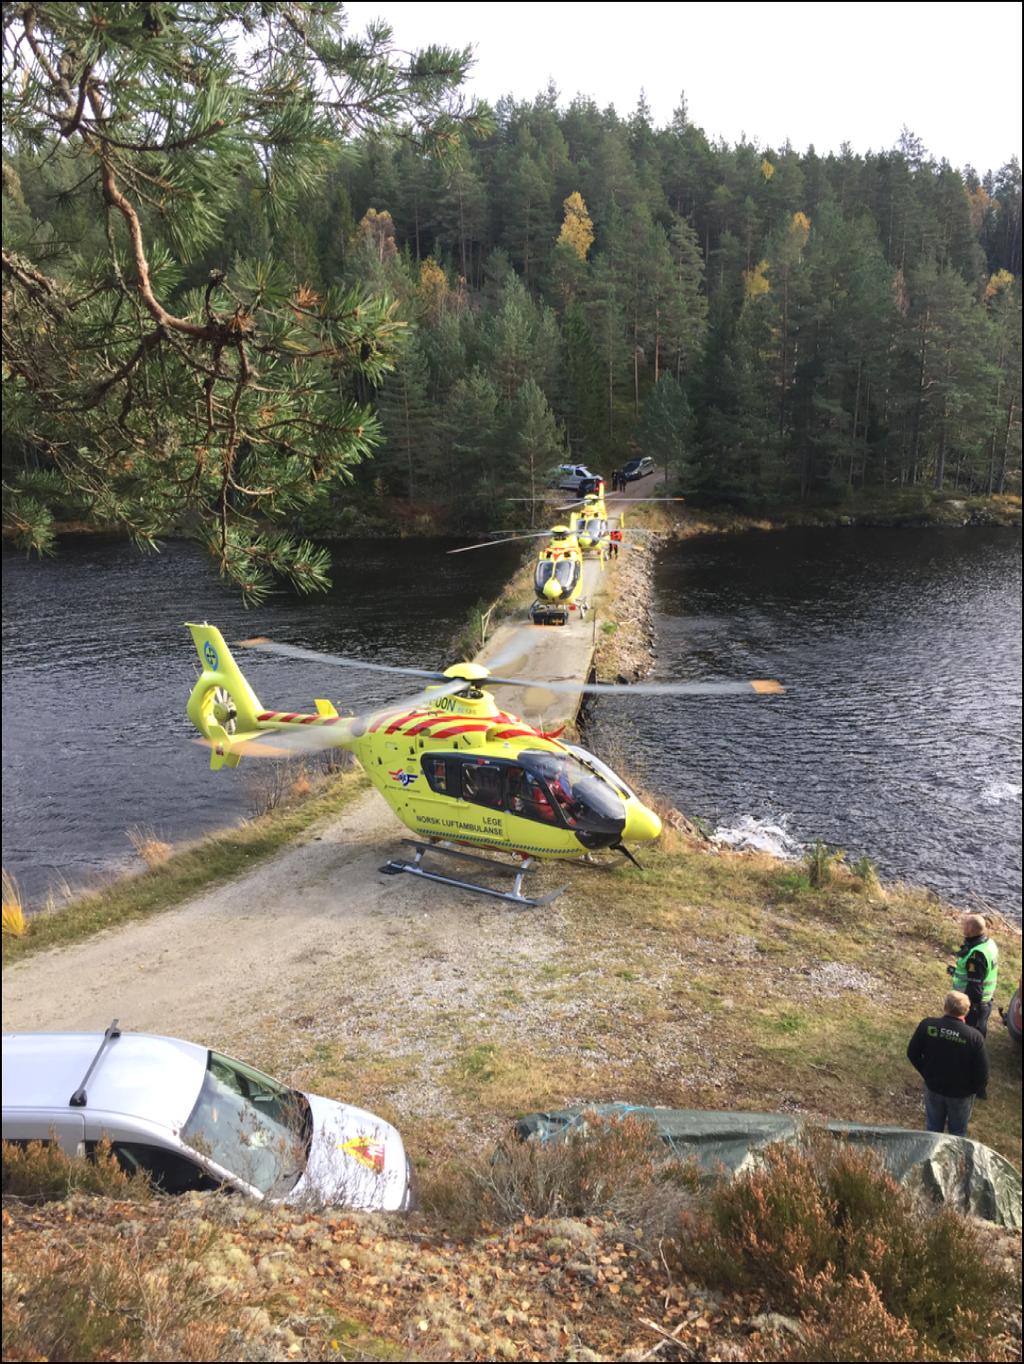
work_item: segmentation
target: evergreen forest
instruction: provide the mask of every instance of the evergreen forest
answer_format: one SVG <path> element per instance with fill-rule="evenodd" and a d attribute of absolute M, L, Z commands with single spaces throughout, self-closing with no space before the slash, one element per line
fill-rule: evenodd
<path fill-rule="evenodd" d="M 656 127 L 644 99 L 628 114 L 547 88 L 527 103 L 472 104 L 459 93 L 472 53 L 436 49 L 403 59 L 384 24 L 360 38 L 347 32 L 343 5 L 15 4 L 4 6 L 4 487 L 6 532 L 26 547 L 47 551 L 62 519 L 119 525 L 143 541 L 177 526 L 195 532 L 250 597 L 281 574 L 301 589 L 323 585 L 324 554 L 305 538 L 384 527 L 453 529 L 518 522 L 507 496 L 541 494 L 559 462 L 583 462 L 602 474 L 638 455 L 652 455 L 680 493 L 746 507 L 855 501 L 896 492 L 986 494 L 1020 491 L 1021 167 L 955 168 L 906 129 L 891 149 L 830 152 L 709 140 L 683 96 L 669 125 Z"/>

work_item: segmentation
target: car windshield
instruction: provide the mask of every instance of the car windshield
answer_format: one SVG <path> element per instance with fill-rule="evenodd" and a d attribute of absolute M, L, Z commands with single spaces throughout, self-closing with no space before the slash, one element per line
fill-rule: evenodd
<path fill-rule="evenodd" d="M 247 1065 L 211 1051 L 203 1085 L 196 1103 L 181 1132 L 181 1138 L 192 1150 L 267 1195 L 281 1196 L 296 1185 L 305 1168 L 312 1135 L 312 1117 L 307 1099 Z"/>

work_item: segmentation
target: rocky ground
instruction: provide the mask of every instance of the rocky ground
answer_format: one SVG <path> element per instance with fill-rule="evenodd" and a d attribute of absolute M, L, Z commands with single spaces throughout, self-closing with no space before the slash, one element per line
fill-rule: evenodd
<path fill-rule="evenodd" d="M 14 1204 L 4 1208 L 4 1359 L 46 1358 L 114 1358 L 240 1360 L 406 1359 L 603 1360 L 759 1360 L 784 1358 L 808 1339 L 806 1323 L 775 1310 L 761 1294 L 724 1294 L 672 1275 L 658 1249 L 640 1245 L 625 1228 L 594 1218 L 526 1218 L 468 1239 L 452 1238 L 419 1214 L 405 1220 L 330 1211 L 264 1210 L 217 1195 L 197 1195 L 140 1203 L 79 1196 L 40 1208 Z M 1019 1349 L 1020 1315 L 1010 1312 L 992 1358 L 1013 1359 Z M 995 1232 L 997 1255 L 1019 1256 L 1019 1236 Z M 85 1339 L 76 1294 L 91 1295 L 90 1334 Z M 66 1295 L 58 1299 L 39 1294 L 50 1276 L 58 1276 Z"/>

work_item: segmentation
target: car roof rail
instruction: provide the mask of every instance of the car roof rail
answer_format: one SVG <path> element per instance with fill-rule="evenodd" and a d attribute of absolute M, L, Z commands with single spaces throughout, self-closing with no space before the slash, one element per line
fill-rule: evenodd
<path fill-rule="evenodd" d="M 122 1035 L 117 1020 L 115 1018 L 105 1031 L 101 1043 L 88 1068 L 80 1084 L 69 1099 L 69 1107 L 85 1107 L 87 1102 L 86 1086 L 93 1072 L 96 1068 L 108 1044 Z"/>

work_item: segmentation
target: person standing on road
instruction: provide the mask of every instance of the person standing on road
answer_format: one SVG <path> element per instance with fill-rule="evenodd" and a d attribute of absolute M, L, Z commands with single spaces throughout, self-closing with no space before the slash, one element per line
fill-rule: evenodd
<path fill-rule="evenodd" d="M 984 1039 L 978 1030 L 964 1022 L 971 1003 L 965 993 L 953 990 L 945 996 L 943 1016 L 925 1018 L 919 1024 L 908 1045 L 907 1057 L 924 1079 L 924 1101 L 927 1131 L 940 1133 L 948 1129 L 949 1135 L 966 1136 L 975 1097 L 984 1100 L 987 1096 L 989 1065 Z"/>
<path fill-rule="evenodd" d="M 986 920 L 981 914 L 966 913 L 961 916 L 961 928 L 964 938 L 954 965 L 947 967 L 953 989 L 965 993 L 971 1003 L 965 1022 L 985 1036 L 997 987 L 999 954 L 997 944 L 987 936 Z"/>

